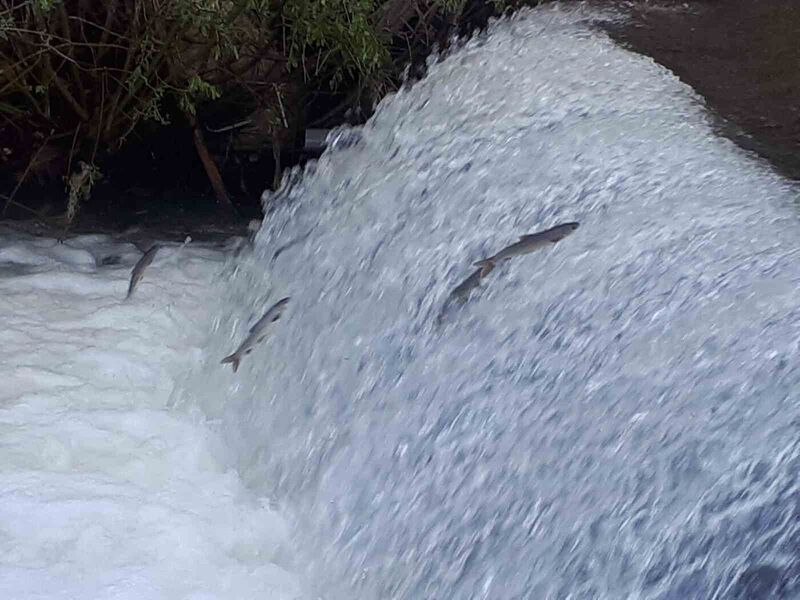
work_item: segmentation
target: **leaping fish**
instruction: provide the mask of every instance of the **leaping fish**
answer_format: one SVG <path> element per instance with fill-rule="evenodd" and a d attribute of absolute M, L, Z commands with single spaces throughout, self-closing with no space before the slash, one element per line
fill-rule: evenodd
<path fill-rule="evenodd" d="M 222 359 L 221 364 L 231 363 L 234 374 L 238 369 L 241 359 L 252 351 L 256 344 L 260 343 L 266 336 L 266 329 L 272 323 L 280 319 L 287 305 L 290 298 L 286 297 L 275 303 L 251 328 L 247 336 L 234 353 Z"/>
<path fill-rule="evenodd" d="M 130 298 L 142 277 L 143 277 L 144 271 L 152 262 L 159 248 L 159 244 L 153 244 L 149 250 L 142 256 L 133 268 L 127 295 L 126 300 Z"/>
<path fill-rule="evenodd" d="M 486 270 L 480 269 L 475 270 L 472 274 L 455 287 L 448 296 L 437 319 L 437 323 L 441 324 L 444 322 L 447 312 L 456 304 L 460 305 L 464 304 L 475 289 L 480 286 L 481 280 L 494 269 L 494 264 L 487 266 Z"/>
<path fill-rule="evenodd" d="M 561 224 L 546 230 L 532 234 L 521 236 L 517 242 L 506 247 L 496 254 L 473 264 L 481 268 L 481 277 L 487 275 L 498 262 L 509 259 L 512 257 L 526 254 L 550 244 L 555 244 L 573 232 L 579 227 L 579 223 L 575 222 Z"/>
<path fill-rule="evenodd" d="M 485 268 L 479 269 L 475 271 L 467 278 L 454 288 L 448 298 L 448 301 L 454 301 L 462 303 L 466 301 L 474 289 L 480 285 L 481 279 L 487 276 L 495 267 L 494 263 L 488 263 Z"/>

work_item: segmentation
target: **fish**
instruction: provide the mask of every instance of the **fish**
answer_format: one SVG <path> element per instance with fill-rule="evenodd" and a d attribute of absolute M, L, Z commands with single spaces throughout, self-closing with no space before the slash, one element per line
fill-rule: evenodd
<path fill-rule="evenodd" d="M 469 298 L 474 289 L 479 287 L 481 280 L 494 269 L 494 264 L 487 265 L 486 269 L 477 269 L 468 277 L 452 290 L 445 301 L 442 310 L 437 319 L 437 323 L 441 325 L 444 321 L 448 310 L 455 304 L 463 305 Z"/>
<path fill-rule="evenodd" d="M 266 337 L 266 328 L 272 323 L 280 319 L 291 297 L 285 297 L 277 302 L 269 308 L 263 316 L 251 327 L 247 336 L 234 353 L 222 359 L 221 364 L 232 364 L 233 373 L 237 372 L 240 362 L 244 356 L 252 352 L 253 348 Z"/>
<path fill-rule="evenodd" d="M 473 290 L 480 285 L 480 281 L 490 273 L 495 267 L 494 263 L 488 263 L 485 268 L 481 268 L 475 271 L 467 278 L 454 288 L 448 297 L 448 301 L 456 301 L 460 303 L 466 302 Z"/>
<path fill-rule="evenodd" d="M 150 248 L 139 260 L 133 268 L 127 295 L 126 300 L 130 298 L 139 282 L 142 278 L 145 270 L 153 261 L 157 252 L 160 248 L 159 244 L 153 244 Z"/>
<path fill-rule="evenodd" d="M 496 254 L 473 264 L 482 269 L 482 277 L 489 273 L 499 261 L 510 259 L 512 257 L 526 254 L 547 246 L 550 244 L 555 244 L 573 232 L 579 227 L 579 223 L 575 222 L 567 222 L 536 233 L 521 236 L 518 241 L 506 247 Z"/>

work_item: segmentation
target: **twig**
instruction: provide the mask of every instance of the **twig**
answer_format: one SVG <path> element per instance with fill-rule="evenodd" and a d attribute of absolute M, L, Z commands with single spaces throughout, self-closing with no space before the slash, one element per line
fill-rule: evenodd
<path fill-rule="evenodd" d="M 74 151 L 78 135 L 81 125 L 80 121 L 76 128 L 75 132 L 71 146 L 68 160 L 68 164 L 65 179 L 68 177 L 71 172 L 71 168 L 72 162 L 74 155 Z"/>
<path fill-rule="evenodd" d="M 106 134 L 110 133 L 114 123 L 114 119 L 118 111 L 117 110 L 123 92 L 124 86 L 120 85 L 117 90 L 112 99 L 108 118 L 106 123 L 101 125 L 104 129 Z M 121 72 L 129 75 L 138 44 L 130 43 L 128 47 L 124 64 Z M 131 18 L 128 29 L 128 36 L 132 39 L 135 32 L 135 28 L 138 23 L 140 12 L 144 3 L 136 2 L 134 5 L 134 13 Z"/>
<path fill-rule="evenodd" d="M 106 78 L 104 73 L 101 84 L 101 101 L 99 118 L 97 121 L 98 125 L 97 129 L 97 133 L 94 146 L 90 163 L 93 167 L 95 164 L 95 159 L 102 130 L 102 127 L 104 112 Z"/>
<path fill-rule="evenodd" d="M 307 128 L 314 128 L 325 124 L 336 115 L 343 111 L 348 109 L 355 96 L 354 92 L 351 92 L 345 97 L 343 101 L 339 103 L 326 113 L 309 124 Z"/>
<path fill-rule="evenodd" d="M 47 226 L 46 221 L 42 219 L 42 213 L 39 211 L 28 206 L 13 199 L 6 195 L 0 194 L 0 196 L 12 205 L 29 212 L 37 217 L 35 220 L 40 224 Z"/>
<path fill-rule="evenodd" d="M 33 155 L 26 168 L 16 185 L 7 199 L 4 207 L 2 215 L 5 216 L 9 206 L 22 184 L 25 180 L 32 167 L 42 150 L 50 140 L 54 132 L 52 131 Z"/>
<path fill-rule="evenodd" d="M 277 84 L 273 84 L 281 113 L 282 121 L 284 128 L 288 128 L 289 127 L 280 92 L 278 88 Z"/>
<path fill-rule="evenodd" d="M 4 114 L 0 112 L 0 116 L 8 126 L 12 127 L 18 131 L 18 132 L 22 132 L 22 127 L 20 127 L 20 125 Z"/>
<path fill-rule="evenodd" d="M 66 54 L 65 56 L 69 61 L 75 87 L 77 87 L 81 100 L 81 105 L 86 106 L 86 92 L 85 88 L 81 83 L 80 74 L 77 67 L 78 64 L 74 57 L 74 45 L 71 34 L 68 16 L 63 3 L 58 5 L 58 11 L 61 25 L 64 35 L 67 40 Z"/>
<path fill-rule="evenodd" d="M 164 62 L 169 59 L 169 52 L 172 51 L 172 45 L 176 40 L 180 31 L 180 22 L 176 22 L 173 26 L 167 33 L 165 39 L 161 44 L 153 60 L 151 60 L 145 81 L 146 86 L 151 76 L 156 76 L 162 67 Z M 124 111 L 129 103 L 133 101 L 137 101 L 137 95 L 141 85 L 130 86 L 127 94 L 118 105 L 119 111 Z"/>
<path fill-rule="evenodd" d="M 25 96 L 29 103 L 38 115 L 50 122 L 50 117 L 31 93 L 31 86 L 23 84 L 23 78 L 31 72 L 39 64 L 34 62 L 31 66 L 18 76 L 12 75 L 10 71 L 16 69 L 16 66 L 27 59 L 22 59 L 20 62 L 16 63 L 9 68 L 9 81 L 3 88 L 0 94 L 4 94 L 9 86 L 15 87 L 21 94 Z M 38 55 L 38 52 L 31 57 Z M 43 50 L 41 53 L 45 53 Z"/>
<path fill-rule="evenodd" d="M 272 147 L 273 147 L 274 170 L 273 185 L 273 190 L 278 190 L 281 180 L 281 163 L 280 159 L 281 153 L 280 142 L 277 133 L 273 133 Z"/>
<path fill-rule="evenodd" d="M 74 97 L 69 90 L 68 86 L 64 82 L 53 69 L 49 56 L 46 53 L 45 58 L 45 66 L 51 78 L 51 80 L 69 105 L 81 120 L 85 121 L 89 121 L 89 116 L 84 107 L 80 105 L 78 101 Z"/>
<path fill-rule="evenodd" d="M 190 125 L 192 129 L 195 146 L 199 157 L 214 190 L 217 201 L 219 205 L 223 206 L 232 213 L 238 212 L 229 197 L 220 173 L 209 152 L 204 140 L 202 129 L 194 115 L 188 115 Z"/>
<path fill-rule="evenodd" d="M 242 127 L 248 125 L 252 123 L 252 119 L 249 118 L 233 124 L 216 129 L 206 126 L 205 129 L 212 133 L 220 133 L 228 131 Z"/>
<path fill-rule="evenodd" d="M 89 118 L 88 114 L 82 105 L 74 97 L 65 83 L 59 76 L 53 66 L 49 53 L 44 53 L 44 64 L 45 74 L 48 78 L 48 83 L 53 82 L 67 103 L 82 120 L 87 121 Z M 45 21 L 40 14 L 35 14 L 36 23 L 42 32 L 50 30 Z M 74 62 L 73 60 L 59 51 L 54 47 L 50 45 L 49 41 L 45 40 L 44 46 L 52 50 L 67 60 Z"/>
<path fill-rule="evenodd" d="M 105 45 L 108 41 L 110 33 L 119 38 L 126 39 L 118 33 L 111 31 L 111 26 L 116 12 L 117 4 L 117 0 L 111 0 L 106 9 L 106 19 L 103 27 L 95 23 L 87 22 L 102 31 L 100 43 Z M 105 48 L 100 48 L 96 57 L 96 65 L 107 51 Z"/>
<path fill-rule="evenodd" d="M 234 5 L 226 17 L 226 21 L 229 25 L 233 23 L 242 13 L 247 8 L 248 2 L 245 0 L 241 0 Z"/>

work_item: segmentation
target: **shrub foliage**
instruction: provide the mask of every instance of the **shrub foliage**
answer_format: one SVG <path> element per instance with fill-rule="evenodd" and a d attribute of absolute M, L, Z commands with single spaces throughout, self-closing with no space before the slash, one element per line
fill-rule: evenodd
<path fill-rule="evenodd" d="M 104 0 L 0 0 L 0 129 L 42 133 L 39 138 L 68 152 L 72 171 L 81 159 L 94 168 L 99 147 L 101 152 L 117 150 L 141 124 L 157 125 L 180 119 L 191 125 L 200 106 L 224 105 L 232 115 L 247 119 L 258 140 L 269 140 L 292 128 L 302 110 L 303 95 L 308 89 L 345 87 L 377 97 L 393 87 L 419 45 L 428 50 L 463 12 L 467 0 Z M 38 148 L 33 143 L 27 150 L 29 159 Z"/>

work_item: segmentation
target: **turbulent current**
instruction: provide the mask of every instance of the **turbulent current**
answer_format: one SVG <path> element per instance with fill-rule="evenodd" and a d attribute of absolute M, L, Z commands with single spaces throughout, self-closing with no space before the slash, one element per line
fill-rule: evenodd
<path fill-rule="evenodd" d="M 667 70 L 614 44 L 594 24 L 600 14 L 555 6 L 499 22 L 429 69 L 428 77 L 384 101 L 366 127 L 335 132 L 323 158 L 286 182 L 251 249 L 232 262 L 219 288 L 219 304 L 204 363 L 188 376 L 180 402 L 201 411 L 224 435 L 226 456 L 255 494 L 270 498 L 290 520 L 296 545 L 285 560 L 305 578 L 311 599 L 754 598 L 800 594 L 800 367 L 800 226 L 795 187 L 717 134 L 700 98 Z M 474 270 L 473 263 L 530 233 L 567 221 L 578 221 L 581 228 L 556 245 L 498 265 L 465 305 L 444 308 L 450 291 Z M 289 309 L 235 373 L 220 363 L 270 304 L 290 295 Z"/>

